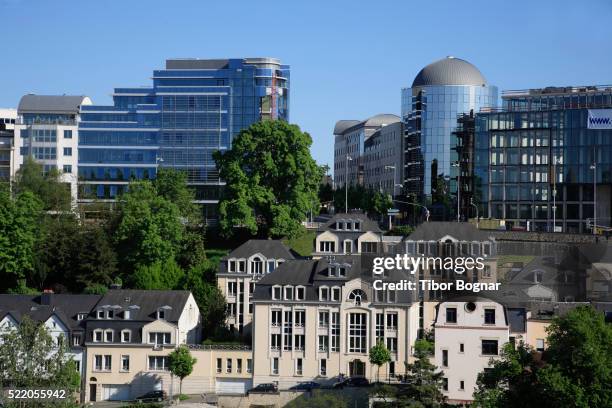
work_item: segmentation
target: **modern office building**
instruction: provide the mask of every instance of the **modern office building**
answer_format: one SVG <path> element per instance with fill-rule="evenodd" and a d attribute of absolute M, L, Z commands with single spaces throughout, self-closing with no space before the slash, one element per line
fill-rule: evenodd
<path fill-rule="evenodd" d="M 380 131 L 387 126 L 393 125 L 392 130 L 381 132 L 386 135 L 384 146 L 380 146 L 383 139 L 378 138 L 378 143 L 368 142 L 369 153 L 370 157 L 377 157 L 378 164 L 385 162 L 395 163 L 399 172 L 400 163 L 396 163 L 391 156 L 382 158 L 380 152 L 384 149 L 388 149 L 388 145 L 394 143 L 389 135 L 399 131 L 398 127 L 399 117 L 392 114 L 379 114 L 362 121 L 356 120 L 341 120 L 336 123 L 334 130 L 334 182 L 336 188 L 342 188 L 345 184 L 352 185 L 368 185 L 365 168 L 366 166 L 365 147 L 370 138 Z M 397 150 L 401 145 L 401 141 L 396 139 Z M 381 182 L 381 176 L 376 180 Z"/>
<path fill-rule="evenodd" d="M 11 177 L 17 172 L 27 156 L 31 157 L 43 166 L 43 172 L 47 173 L 52 169 L 57 169 L 61 174 L 60 180 L 70 185 L 71 196 L 76 203 L 77 191 L 77 151 L 79 130 L 78 125 L 80 120 L 79 111 L 82 106 L 91 105 L 92 101 L 88 96 L 51 95 L 38 95 L 28 94 L 21 98 L 18 108 L 19 119 L 15 125 L 12 172 Z"/>
<path fill-rule="evenodd" d="M 0 181 L 9 181 L 12 170 L 14 143 L 14 128 L 18 117 L 16 109 L 0 109 Z"/>
<path fill-rule="evenodd" d="M 420 201 L 430 203 L 432 196 L 456 192 L 458 171 L 453 165 L 459 161 L 456 149 L 456 138 L 452 134 L 457 125 L 457 115 L 473 111 L 477 111 L 483 108 L 497 106 L 497 88 L 488 84 L 485 78 L 475 66 L 464 60 L 453 57 L 447 57 L 424 67 L 416 76 L 410 88 L 402 89 L 401 114 L 405 125 L 404 156 L 404 181 L 405 193 L 413 196 Z"/>
<path fill-rule="evenodd" d="M 398 116 L 397 121 L 382 127 L 364 142 L 364 185 L 368 188 L 390 195 L 395 196 L 401 193 L 403 177 L 403 124 Z"/>
<path fill-rule="evenodd" d="M 131 179 L 153 179 L 159 166 L 186 170 L 189 184 L 195 187 L 198 202 L 204 205 L 206 220 L 216 219 L 216 208 L 223 182 L 220 178 L 213 159 L 213 152 L 230 148 L 232 139 L 241 130 L 260 120 L 271 119 L 289 120 L 289 67 L 272 58 L 246 58 L 242 59 L 167 59 L 165 69 L 153 71 L 153 86 L 141 88 L 116 88 L 113 94 L 113 106 L 89 106 L 82 108 L 81 137 L 79 143 L 79 174 L 81 198 L 113 199 L 123 191 Z"/>
<path fill-rule="evenodd" d="M 507 227 L 522 227 L 538 231 L 559 231 L 577 233 L 592 231 L 589 222 L 596 218 L 598 226 L 610 226 L 612 199 L 612 101 L 612 86 L 587 86 L 583 87 L 555 87 L 503 92 L 503 110 L 477 113 L 475 119 L 474 160 L 474 199 L 484 216 L 504 220 Z"/>

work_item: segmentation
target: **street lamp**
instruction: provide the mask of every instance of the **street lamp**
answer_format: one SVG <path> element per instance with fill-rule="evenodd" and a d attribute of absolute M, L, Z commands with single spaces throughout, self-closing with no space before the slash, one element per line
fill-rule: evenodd
<path fill-rule="evenodd" d="M 394 199 L 391 201 L 404 204 L 411 205 L 425 209 L 426 220 L 428 223 L 429 219 L 430 213 L 427 207 L 423 205 L 416 203 L 404 201 L 396 200 Z"/>
<path fill-rule="evenodd" d="M 392 165 L 386 165 L 384 166 L 385 170 L 389 170 L 392 169 L 393 171 L 393 187 L 392 194 L 393 198 L 395 196 L 396 178 L 396 166 Z"/>
<path fill-rule="evenodd" d="M 593 163 L 590 167 L 591 170 L 593 170 L 593 188 L 594 198 L 593 209 L 594 213 L 593 224 L 593 235 L 596 235 L 596 230 L 597 212 L 596 208 L 597 208 L 596 184 L 597 172 L 597 166 L 596 162 L 593 162 Z"/>
<path fill-rule="evenodd" d="M 348 162 L 353 160 L 352 159 L 347 153 L 346 157 L 345 174 L 345 213 L 348 214 Z"/>
<path fill-rule="evenodd" d="M 460 211 L 460 197 L 461 183 L 460 179 L 461 173 L 460 163 L 461 162 L 457 161 L 451 164 L 452 167 L 457 167 L 457 218 L 457 222 L 461 222 Z"/>
<path fill-rule="evenodd" d="M 474 206 L 474 207 L 476 211 L 476 225 L 478 229 L 479 227 L 479 213 L 478 206 L 473 202 L 473 198 L 470 198 L 470 205 Z"/>

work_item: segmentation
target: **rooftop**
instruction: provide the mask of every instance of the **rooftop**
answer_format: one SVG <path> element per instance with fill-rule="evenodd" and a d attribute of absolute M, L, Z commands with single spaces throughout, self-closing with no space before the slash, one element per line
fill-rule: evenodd
<path fill-rule="evenodd" d="M 421 69 L 413 81 L 412 88 L 424 86 L 447 85 L 463 85 L 486 86 L 487 81 L 478 69 L 472 64 L 467 61 L 451 56 L 445 58 L 434 62 Z"/>

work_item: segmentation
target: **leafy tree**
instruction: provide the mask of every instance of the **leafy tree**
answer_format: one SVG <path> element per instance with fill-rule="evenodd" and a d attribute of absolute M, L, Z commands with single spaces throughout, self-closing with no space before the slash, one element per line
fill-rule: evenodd
<path fill-rule="evenodd" d="M 377 366 L 377 382 L 379 382 L 379 374 L 381 366 L 391 361 L 391 356 L 390 352 L 386 347 L 383 342 L 379 341 L 378 343 L 369 350 L 369 359 L 370 363 Z"/>
<path fill-rule="evenodd" d="M 580 306 L 562 317 L 555 318 L 548 329 L 548 348 L 542 355 L 521 344 L 514 350 L 510 344 L 504 347 L 501 360 L 491 361 L 491 369 L 480 374 L 478 380 L 478 388 L 474 395 L 477 406 L 486 407 L 585 407 L 612 407 L 612 327 L 606 324 L 603 315 L 590 306 Z"/>
<path fill-rule="evenodd" d="M 441 391 L 443 379 L 443 373 L 440 371 L 436 371 L 436 367 L 430 361 L 430 357 L 433 355 L 434 349 L 433 343 L 424 339 L 415 341 L 415 362 L 411 364 L 406 364 L 407 374 L 407 385 L 403 386 L 398 392 L 398 405 L 404 407 L 414 407 L 435 408 L 444 406 L 445 398 Z"/>
<path fill-rule="evenodd" d="M 160 196 L 151 181 L 138 181 L 130 184 L 128 192 L 123 195 L 115 235 L 115 240 L 123 264 L 127 267 L 128 271 L 139 265 L 149 265 L 175 258 L 179 246 L 182 240 L 184 228 L 179 209 L 175 204 Z"/>
<path fill-rule="evenodd" d="M 75 286 L 72 290 L 79 291 L 87 287 L 93 287 L 100 285 L 107 287 L 117 279 L 117 257 L 111 242 L 111 239 L 105 229 L 98 226 L 91 226 L 87 227 L 81 227 L 81 230 L 76 237 L 77 248 L 76 261 L 73 267 L 72 276 Z"/>
<path fill-rule="evenodd" d="M 36 162 L 33 158 L 28 156 L 25 160 L 16 174 L 14 188 L 16 194 L 28 191 L 32 193 L 42 201 L 44 210 L 59 211 L 67 211 L 71 209 L 71 196 L 69 184 L 60 182 L 60 174 L 57 170 L 53 170 L 44 176 L 42 165 Z"/>
<path fill-rule="evenodd" d="M 178 289 L 180 283 L 184 276 L 184 272 L 176 262 L 172 258 L 165 261 L 158 261 L 149 265 L 139 265 L 131 278 L 133 287 L 137 289 L 155 290 L 174 289 Z"/>
<path fill-rule="evenodd" d="M 226 316 L 226 303 L 223 295 L 217 286 L 215 273 L 217 268 L 211 263 L 207 262 L 189 270 L 184 279 L 182 286 L 185 290 L 190 290 L 194 297 L 201 313 L 203 333 L 208 336 L 214 333 L 216 328 L 224 324 Z"/>
<path fill-rule="evenodd" d="M 219 204 L 220 225 L 224 235 L 233 235 L 235 227 L 243 227 L 251 233 L 266 236 L 295 236 L 302 230 L 301 223 L 313 207 L 318 208 L 318 194 L 322 171 L 312 157 L 309 149 L 313 141 L 309 134 L 301 131 L 297 125 L 292 125 L 282 121 L 264 121 L 256 123 L 241 131 L 233 141 L 232 148 L 225 152 L 217 152 L 214 157 L 221 176 L 226 182 L 224 194 Z"/>
<path fill-rule="evenodd" d="M 195 196 L 193 189 L 189 188 L 187 184 L 187 175 L 185 171 L 180 171 L 170 168 L 161 167 L 157 172 L 156 178 L 153 183 L 158 195 L 173 203 L 178 207 L 182 217 L 190 224 L 198 224 L 201 220 L 201 212 L 198 207 L 194 202 Z"/>
<path fill-rule="evenodd" d="M 3 332 L 0 336 L 0 364 L 3 368 L 0 372 L 1 384 L 3 388 L 43 388 L 64 389 L 70 392 L 75 392 L 79 390 L 80 380 L 74 361 L 66 354 L 67 346 L 65 342 L 60 342 L 59 347 L 44 325 L 33 321 L 25 316 L 17 328 Z M 77 406 L 73 401 L 47 401 L 35 402 L 29 401 L 28 407 Z"/>
<path fill-rule="evenodd" d="M 168 360 L 170 372 L 175 376 L 179 377 L 180 381 L 179 389 L 179 393 L 182 394 L 182 383 L 183 379 L 191 374 L 194 366 L 197 361 L 197 359 L 191 356 L 190 352 L 187 346 L 181 345 L 168 355 Z"/>
<path fill-rule="evenodd" d="M 204 234 L 198 231 L 186 231 L 184 234 L 177 256 L 177 261 L 180 266 L 186 270 L 206 262 L 206 256 L 204 242 Z"/>
<path fill-rule="evenodd" d="M 7 191 L 3 189 L 0 193 L 0 274 L 1 280 L 0 287 L 4 290 L 20 287 L 19 292 L 23 292 L 26 287 L 26 278 L 34 269 L 34 252 L 37 234 L 37 227 L 43 203 L 31 192 L 20 193 L 13 199 Z"/>

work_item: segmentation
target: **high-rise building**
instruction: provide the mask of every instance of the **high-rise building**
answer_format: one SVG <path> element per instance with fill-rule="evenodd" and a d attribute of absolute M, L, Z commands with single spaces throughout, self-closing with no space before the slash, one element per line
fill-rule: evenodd
<path fill-rule="evenodd" d="M 5 181 L 9 181 L 12 173 L 12 161 L 14 145 L 14 129 L 17 118 L 17 111 L 14 109 L 0 109 L 0 182 Z"/>
<path fill-rule="evenodd" d="M 369 174 L 375 174 L 371 167 L 384 167 L 382 162 L 396 163 L 397 171 L 401 171 L 401 162 L 396 162 L 394 154 L 381 161 L 379 150 L 383 148 L 388 149 L 389 143 L 397 145 L 396 149 L 400 151 L 401 139 L 389 140 L 394 132 L 399 133 L 401 129 L 400 118 L 392 114 L 379 114 L 362 121 L 354 120 L 341 120 L 336 123 L 334 130 L 334 180 L 336 188 L 342 188 L 345 184 L 352 185 L 371 185 L 370 181 L 366 180 L 366 145 L 369 151 Z M 376 188 L 381 187 L 378 183 L 380 177 L 376 179 Z M 376 163 L 372 163 L 375 157 L 379 158 Z M 389 180 L 393 178 L 393 171 L 388 178 Z M 376 141 L 369 140 L 376 135 Z M 393 126 L 389 129 L 385 129 L 386 126 Z M 386 137 L 380 138 L 382 133 Z"/>
<path fill-rule="evenodd" d="M 210 221 L 216 219 L 216 208 L 223 182 L 220 178 L 212 156 L 215 151 L 229 149 L 233 137 L 243 129 L 255 122 L 267 119 L 289 120 L 289 67 L 272 58 L 246 58 L 242 59 L 171 59 L 166 61 L 166 68 L 153 71 L 153 86 L 143 88 L 116 88 L 113 94 L 113 106 L 89 106 L 83 108 L 80 128 L 79 159 L 80 198 L 114 199 L 132 179 L 154 179 L 158 167 L 169 167 L 186 171 L 189 184 L 195 187 L 198 202 L 204 205 L 205 217 Z"/>
<path fill-rule="evenodd" d="M 597 225 L 610 226 L 612 199 L 612 86 L 588 86 L 584 87 L 556 87 L 503 92 L 503 111 L 477 112 L 475 120 L 474 159 L 474 200 L 481 208 L 481 215 L 506 221 L 506 226 L 542 231 L 559 231 L 575 233 L 592 231 L 591 224 L 596 217 Z"/>
<path fill-rule="evenodd" d="M 488 84 L 485 78 L 475 66 L 464 60 L 453 57 L 447 57 L 426 66 L 416 76 L 410 88 L 402 89 L 402 119 L 405 123 L 404 160 L 404 180 L 405 192 L 421 201 L 425 201 L 435 195 L 446 195 L 450 192 L 456 192 L 458 173 L 458 155 L 456 149 L 456 138 L 452 133 L 457 125 L 457 116 L 472 110 L 477 111 L 481 108 L 497 106 L 497 88 Z"/>
<path fill-rule="evenodd" d="M 80 107 L 92 104 L 91 98 L 84 96 L 54 95 L 38 95 L 28 94 L 21 98 L 18 108 L 19 119 L 15 125 L 12 176 L 17 172 L 27 156 L 31 157 L 42 165 L 45 173 L 56 168 L 61 174 L 60 180 L 70 185 L 71 196 L 76 203 L 77 191 L 77 151 L 79 131 L 78 124 L 80 119 L 79 114 Z"/>

